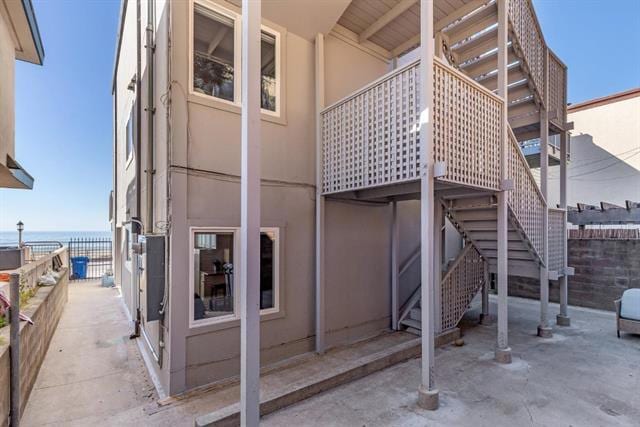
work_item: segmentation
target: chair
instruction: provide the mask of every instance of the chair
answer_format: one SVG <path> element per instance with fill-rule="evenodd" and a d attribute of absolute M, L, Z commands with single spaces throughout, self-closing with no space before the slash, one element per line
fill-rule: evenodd
<path fill-rule="evenodd" d="M 620 339 L 620 331 L 636 334 L 640 334 L 640 289 L 628 289 L 623 294 L 621 298 L 615 301 L 617 328 L 617 335 Z"/>

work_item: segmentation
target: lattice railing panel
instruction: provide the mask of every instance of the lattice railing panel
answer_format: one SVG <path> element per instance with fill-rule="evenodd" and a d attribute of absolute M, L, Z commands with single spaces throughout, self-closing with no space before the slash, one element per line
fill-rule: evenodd
<path fill-rule="evenodd" d="M 387 75 L 326 109 L 322 114 L 323 193 L 328 194 L 419 179 L 419 62 L 415 62 Z M 436 59 L 434 63 L 434 160 L 446 162 L 446 174 L 440 180 L 494 190 L 499 189 L 502 110 L 502 100 L 480 85 Z"/>
<path fill-rule="evenodd" d="M 551 271 L 561 271 L 564 267 L 564 250 L 566 242 L 566 235 L 564 234 L 565 214 L 566 214 L 564 210 L 556 209 L 549 209 L 548 221 L 549 225 L 548 238 L 549 249 L 548 268 Z"/>
<path fill-rule="evenodd" d="M 434 136 L 435 142 L 434 151 L 435 161 L 445 162 L 446 173 L 440 180 L 477 187 L 498 190 L 500 186 L 500 158 L 502 127 L 503 101 L 457 71 L 439 61 L 434 61 Z"/>
<path fill-rule="evenodd" d="M 512 213 L 516 220 L 540 258 L 544 260 L 543 233 L 543 213 L 546 208 L 546 203 L 530 170 L 526 160 L 512 131 L 509 129 L 509 141 L 507 155 L 507 175 L 513 182 L 513 189 L 507 192 L 509 206 Z"/>
<path fill-rule="evenodd" d="M 533 82 L 541 99 L 544 99 L 545 87 L 545 65 L 546 45 L 538 24 L 531 0 L 509 0 L 509 17 L 511 25 L 515 34 L 517 44 L 521 51 Z"/>
<path fill-rule="evenodd" d="M 330 107 L 322 112 L 323 162 L 323 193 L 334 193 L 399 182 L 418 178 L 419 163 L 418 150 L 419 141 L 418 122 L 418 98 L 419 84 L 418 75 L 419 67 L 417 62 L 389 74 Z"/>
<path fill-rule="evenodd" d="M 552 121 L 558 126 L 563 127 L 566 120 L 566 68 L 554 54 L 550 51 L 549 58 L 549 110 L 558 112 L 556 116 Z"/>
<path fill-rule="evenodd" d="M 471 302 L 484 283 L 485 277 L 485 262 L 475 247 L 471 245 L 467 245 L 456 261 L 443 278 L 441 284 L 441 330 L 443 331 L 455 327 L 460 321 L 467 310 Z"/>

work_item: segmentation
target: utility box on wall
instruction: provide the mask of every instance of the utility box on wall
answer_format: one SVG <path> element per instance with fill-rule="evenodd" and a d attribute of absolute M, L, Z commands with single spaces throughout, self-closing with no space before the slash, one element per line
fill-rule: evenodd
<path fill-rule="evenodd" d="M 147 322 L 155 321 L 160 319 L 165 288 L 165 235 L 145 235 L 138 237 L 138 250 L 140 257 L 140 285 L 141 299 L 143 314 Z"/>

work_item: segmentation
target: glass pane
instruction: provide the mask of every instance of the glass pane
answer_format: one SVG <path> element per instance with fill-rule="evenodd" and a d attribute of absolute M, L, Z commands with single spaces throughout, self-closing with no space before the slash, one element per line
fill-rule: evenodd
<path fill-rule="evenodd" d="M 234 101 L 234 21 L 230 18 L 207 9 L 199 5 L 195 5 L 194 20 L 194 91 L 230 101 Z"/>
<path fill-rule="evenodd" d="M 261 52 L 261 108 L 276 112 L 276 54 L 275 37 L 262 31 Z"/>
<path fill-rule="evenodd" d="M 262 232 L 260 242 L 261 261 L 260 266 L 260 308 L 263 309 L 274 308 L 275 299 L 275 282 L 274 284 L 276 263 L 274 251 L 275 249 L 275 233 L 271 232 Z"/>
<path fill-rule="evenodd" d="M 128 159 L 133 150 L 133 143 L 134 137 L 133 132 L 134 134 L 134 129 L 133 122 L 134 124 L 133 109 L 127 122 L 126 133 L 126 155 L 127 159 Z"/>
<path fill-rule="evenodd" d="M 232 232 L 207 232 L 203 233 L 197 232 L 194 239 L 193 257 L 194 261 L 194 320 L 210 318 L 234 314 L 234 236 Z"/>

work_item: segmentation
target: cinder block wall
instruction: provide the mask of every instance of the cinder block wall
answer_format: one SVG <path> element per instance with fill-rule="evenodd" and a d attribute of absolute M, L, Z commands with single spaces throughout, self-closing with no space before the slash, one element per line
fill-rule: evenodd
<path fill-rule="evenodd" d="M 640 240 L 609 240 L 587 239 L 569 239 L 569 266 L 575 267 L 575 275 L 569 278 L 569 304 L 612 311 L 614 310 L 613 301 L 621 296 L 624 290 L 631 288 L 640 288 Z M 539 280 L 516 277 L 510 277 L 509 284 L 509 295 L 538 299 L 539 295 Z M 559 282 L 553 281 L 550 284 L 550 301 L 559 302 Z"/>
<path fill-rule="evenodd" d="M 69 273 L 66 269 L 56 286 L 40 288 L 34 297 L 30 299 L 26 307 L 21 311 L 34 321 L 34 325 L 29 325 L 25 322 L 21 322 L 20 360 L 21 406 L 21 415 L 26 405 L 30 394 L 52 337 L 55 331 L 65 305 L 68 299 L 68 285 Z M 10 358 L 9 339 L 9 329 L 8 325 L 0 331 L 0 426 L 8 425 L 9 411 Z"/>

